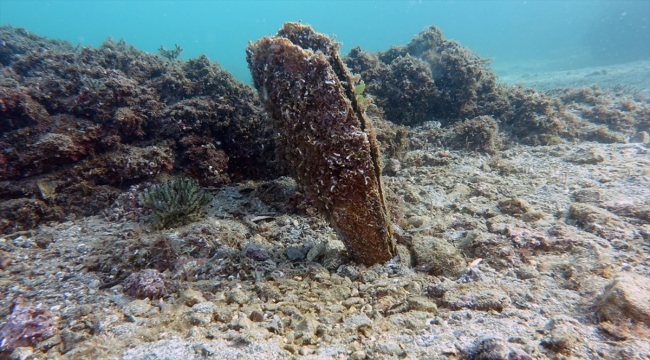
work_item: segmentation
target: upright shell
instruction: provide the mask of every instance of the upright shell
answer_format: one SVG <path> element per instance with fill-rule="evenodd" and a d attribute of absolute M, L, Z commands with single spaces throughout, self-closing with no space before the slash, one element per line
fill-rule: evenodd
<path fill-rule="evenodd" d="M 346 245 L 351 255 L 356 261 L 369 265 L 389 260 L 397 254 L 392 235 L 390 220 L 385 202 L 380 179 L 379 152 L 371 126 L 358 103 L 352 78 L 338 55 L 338 44 L 322 34 L 314 32 L 312 28 L 298 23 L 285 23 L 275 37 L 265 37 L 247 46 L 247 59 L 255 85 L 272 119 L 277 136 L 277 143 L 289 163 L 296 178 L 305 188 L 309 195 L 316 199 L 317 204 Z"/>

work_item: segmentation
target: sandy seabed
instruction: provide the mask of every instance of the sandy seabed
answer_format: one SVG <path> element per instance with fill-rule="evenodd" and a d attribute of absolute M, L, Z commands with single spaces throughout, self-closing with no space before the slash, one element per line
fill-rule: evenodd
<path fill-rule="evenodd" d="M 650 144 L 642 138 L 637 142 L 607 144 L 583 141 L 544 146 L 510 145 L 493 155 L 467 150 L 451 150 L 433 144 L 407 152 L 400 164 L 381 180 L 399 201 L 403 214 L 400 241 L 411 248 L 389 263 L 364 268 L 347 258 L 344 245 L 321 217 L 282 210 L 282 205 L 296 190 L 293 180 L 248 181 L 211 189 L 214 197 L 204 217 L 183 227 L 153 231 L 136 203 L 141 184 L 120 195 L 112 206 L 98 215 L 51 223 L 0 237 L 0 283 L 3 347 L 10 342 L 22 345 L 0 353 L 0 358 L 17 359 L 63 358 L 140 359 L 548 359 L 650 359 Z M 584 86 L 596 83 L 623 92 L 648 93 L 649 62 L 636 63 L 563 72 L 502 76 L 498 81 L 543 89 Z M 142 299 L 127 295 L 124 281 L 106 282 L 106 273 L 119 280 L 124 275 L 119 262 L 152 261 L 140 267 L 165 268 L 165 250 L 179 256 L 174 268 L 141 280 L 162 296 Z M 412 128 L 408 141 L 426 142 L 427 125 Z"/>

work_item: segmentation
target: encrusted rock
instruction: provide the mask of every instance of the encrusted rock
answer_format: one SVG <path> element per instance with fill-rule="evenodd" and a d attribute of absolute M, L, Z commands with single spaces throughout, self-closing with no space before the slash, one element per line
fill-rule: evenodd
<path fill-rule="evenodd" d="M 458 310 L 464 308 L 487 311 L 492 310 L 500 312 L 510 304 L 510 299 L 506 293 L 497 285 L 473 282 L 467 283 L 456 284 L 447 290 L 442 297 L 443 305 L 453 310 Z"/>
<path fill-rule="evenodd" d="M 165 283 L 165 275 L 154 269 L 145 269 L 131 275 L 123 282 L 123 288 L 125 294 L 139 298 L 150 298 L 152 299 L 159 298 L 167 294 L 167 291 Z"/>
<path fill-rule="evenodd" d="M 426 297 L 422 296 L 413 296 L 408 298 L 408 302 L 410 309 L 418 311 L 422 311 L 432 313 L 437 313 L 437 308 L 436 303 Z"/>
<path fill-rule="evenodd" d="M 644 323 L 650 326 L 650 279 L 646 276 L 639 275 L 632 273 L 621 273 L 611 282 L 607 286 L 597 302 L 597 313 L 602 320 L 606 320 L 616 324 L 623 324 L 627 323 L 631 320 L 638 323 Z"/>
<path fill-rule="evenodd" d="M 212 322 L 214 314 L 217 310 L 217 307 L 214 303 L 207 301 L 195 304 L 187 313 L 187 318 L 190 323 L 194 325 L 199 325 L 204 326 Z"/>
<path fill-rule="evenodd" d="M 53 336 L 57 328 L 57 319 L 50 311 L 30 306 L 26 306 L 22 299 L 18 298 L 12 303 L 8 320 L 0 330 L 0 351 L 10 351 L 17 348 L 27 346 L 33 346 L 39 341 Z"/>
<path fill-rule="evenodd" d="M 413 254 L 415 254 L 417 266 L 422 269 L 426 270 L 433 275 L 443 275 L 450 278 L 458 277 L 466 267 L 466 262 L 455 247 L 444 239 L 433 237 L 424 236 L 413 238 Z"/>
<path fill-rule="evenodd" d="M 544 346 L 556 352 L 571 353 L 571 349 L 578 343 L 581 341 L 582 335 L 579 330 L 581 326 L 579 322 L 576 320 L 567 316 L 560 315 L 555 317 L 546 325 L 548 332 L 548 336 L 543 339 L 541 343 Z"/>
<path fill-rule="evenodd" d="M 597 164 L 603 162 L 605 159 L 604 155 L 599 148 L 594 147 L 587 149 L 581 149 L 573 153 L 566 157 L 567 161 L 578 164 Z"/>
<path fill-rule="evenodd" d="M 138 300 L 140 299 L 129 302 L 122 307 L 123 312 L 128 315 L 142 317 L 140 316 L 144 316 L 154 308 L 147 300 Z"/>
<path fill-rule="evenodd" d="M 359 315 L 355 315 L 348 318 L 344 321 L 345 325 L 354 329 L 359 329 L 365 326 L 369 326 L 372 324 L 372 320 L 366 315 L 365 314 L 361 314 Z"/>
<path fill-rule="evenodd" d="M 181 301 L 187 306 L 191 307 L 199 303 L 205 302 L 206 300 L 201 292 L 193 289 L 185 289 L 181 294 Z"/>
<path fill-rule="evenodd" d="M 476 340 L 472 346 L 462 349 L 463 353 L 468 360 L 533 360 L 531 356 L 500 338 L 491 336 L 486 336 Z"/>
<path fill-rule="evenodd" d="M 238 288 L 236 288 L 226 293 L 226 299 L 228 303 L 236 303 L 240 305 L 246 304 L 249 300 L 249 297 L 245 292 Z"/>
<path fill-rule="evenodd" d="M 571 218 L 575 219 L 584 230 L 608 240 L 617 239 L 632 240 L 635 235 L 634 229 L 623 221 L 620 217 L 604 209 L 592 205 L 579 203 L 572 203 L 569 210 Z"/>

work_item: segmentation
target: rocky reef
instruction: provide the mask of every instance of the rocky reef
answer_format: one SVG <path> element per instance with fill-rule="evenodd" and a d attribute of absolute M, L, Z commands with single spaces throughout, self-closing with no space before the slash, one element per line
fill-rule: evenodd
<path fill-rule="evenodd" d="M 72 46 L 65 42 L 48 40 L 19 28 L 3 26 L 0 31 L 4 46 L 0 47 L 0 157 L 0 234 L 32 229 L 40 223 L 96 214 L 111 205 L 118 195 L 130 185 L 153 180 L 161 173 L 184 174 L 196 179 L 204 186 L 219 186 L 244 178 L 262 178 L 282 172 L 273 169 L 274 144 L 264 124 L 265 118 L 254 91 L 204 56 L 184 61 L 167 59 L 140 51 L 120 41 L 107 40 L 98 48 Z"/>
<path fill-rule="evenodd" d="M 347 71 L 338 54 L 338 45 L 325 35 L 314 32 L 312 28 L 298 23 L 285 23 L 276 36 L 263 38 L 247 47 L 247 58 L 255 86 L 263 99 L 277 135 L 276 141 L 284 156 L 289 163 L 293 173 L 342 237 L 352 257 L 362 263 L 369 265 L 390 260 L 397 252 L 393 241 L 390 221 L 381 184 L 379 152 L 371 125 L 358 102 L 353 76 Z"/>
<path fill-rule="evenodd" d="M 432 135 L 442 145 L 458 149 L 477 149 L 491 153 L 508 144 L 548 145 L 577 140 L 587 140 L 607 143 L 627 141 L 631 138 L 650 131 L 650 107 L 645 98 L 594 88 L 564 89 L 549 91 L 540 91 L 530 88 L 498 84 L 496 77 L 489 66 L 491 59 L 484 59 L 455 41 L 446 39 L 438 27 L 430 26 L 415 36 L 406 46 L 393 46 L 385 51 L 369 53 L 356 46 L 343 59 L 352 72 L 359 73 L 366 84 L 365 91 L 373 97 L 376 105 L 383 110 L 386 119 L 396 124 L 414 127 L 437 121 L 443 128 Z M 465 135 L 469 126 L 474 134 Z"/>

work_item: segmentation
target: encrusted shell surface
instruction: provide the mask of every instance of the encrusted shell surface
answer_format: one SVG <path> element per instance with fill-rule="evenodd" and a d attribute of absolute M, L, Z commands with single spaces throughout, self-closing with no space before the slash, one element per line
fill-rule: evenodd
<path fill-rule="evenodd" d="M 356 101 L 352 78 L 338 56 L 338 45 L 323 34 L 315 33 L 310 27 L 295 23 L 286 23 L 276 37 L 265 37 L 247 47 L 247 58 L 255 85 L 263 97 L 277 134 L 277 142 L 285 157 L 291 165 L 294 175 L 316 202 L 340 236 L 354 259 L 366 265 L 390 260 L 396 253 L 380 179 L 379 153 L 371 125 Z"/>

